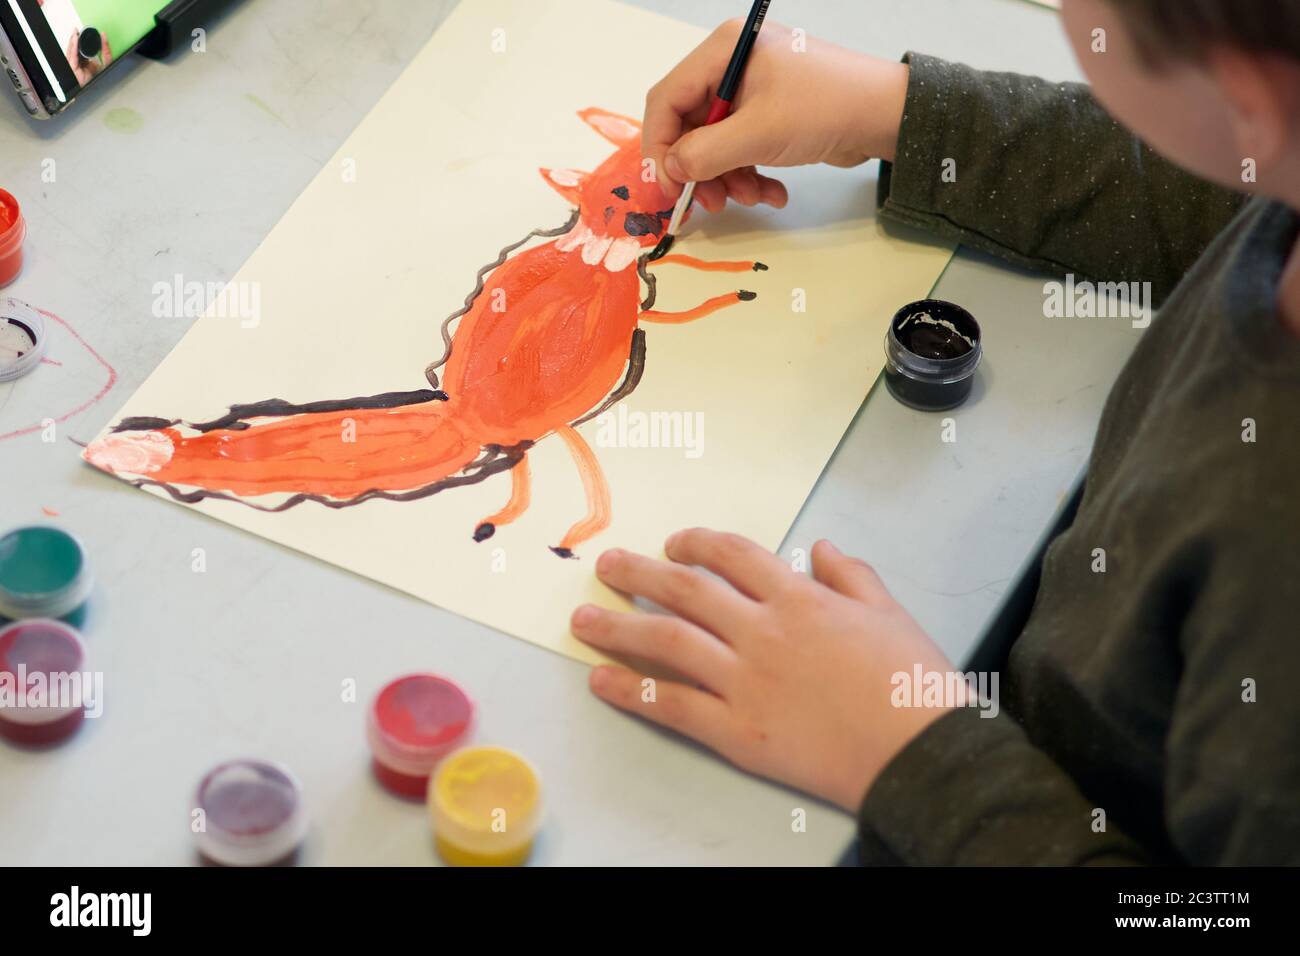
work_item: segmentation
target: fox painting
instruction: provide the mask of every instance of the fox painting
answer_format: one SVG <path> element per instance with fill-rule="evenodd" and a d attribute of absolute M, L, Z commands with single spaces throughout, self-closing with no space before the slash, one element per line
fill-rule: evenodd
<path fill-rule="evenodd" d="M 641 323 L 684 323 L 755 297 L 743 290 L 722 294 L 684 312 L 655 311 L 655 275 L 648 271 L 649 255 L 671 216 L 671 204 L 642 160 L 639 122 L 593 107 L 579 112 L 581 119 L 616 148 L 594 172 L 541 169 L 544 180 L 575 209 L 567 223 L 558 229 L 537 230 L 507 248 L 479 272 L 474 290 L 442 326 L 443 355 L 424 370 L 426 388 L 358 398 L 294 404 L 278 399 L 232 405 L 225 416 L 201 424 L 161 418 L 128 417 L 83 451 L 86 461 L 137 485 L 157 486 L 184 503 L 217 498 L 276 513 L 309 502 L 332 508 L 352 507 L 373 499 L 415 500 L 508 471 L 512 486 L 505 506 L 466 529 L 480 542 L 519 517 L 530 505 L 529 449 L 554 436 L 566 444 L 585 490 L 587 510 L 550 550 L 565 558 L 608 526 L 612 499 L 597 456 L 575 428 L 615 405 L 635 389 L 644 370 L 646 347 Z M 653 263 L 725 272 L 766 269 L 757 262 L 709 262 L 673 254 Z"/>

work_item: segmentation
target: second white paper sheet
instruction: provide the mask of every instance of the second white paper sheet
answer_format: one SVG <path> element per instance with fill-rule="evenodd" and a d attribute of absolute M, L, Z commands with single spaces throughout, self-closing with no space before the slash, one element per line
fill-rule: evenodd
<path fill-rule="evenodd" d="M 786 210 L 732 208 L 714 217 L 698 209 L 673 251 L 709 260 L 760 260 L 769 271 L 739 275 L 659 267 L 657 310 L 682 310 L 741 287 L 758 296 L 685 325 L 647 324 L 645 377 L 613 418 L 579 425 L 609 481 L 613 522 L 567 561 L 549 550 L 587 509 L 583 486 L 563 440 L 551 434 L 530 450 L 532 507 L 485 542 L 472 540 L 477 521 L 503 507 L 512 489 L 508 473 L 408 503 L 378 500 L 335 511 L 310 501 L 281 513 L 262 513 L 235 501 L 209 500 L 186 506 L 573 658 L 598 659 L 568 634 L 568 616 L 580 602 L 627 606 L 592 574 L 597 555 L 611 545 L 658 555 L 669 532 L 696 525 L 732 530 L 776 550 L 882 367 L 884 330 L 898 307 L 926 296 L 950 259 L 951 247 L 887 235 L 874 216 L 875 166 L 852 170 L 813 168 L 785 171 L 791 202 Z M 426 388 L 424 368 L 443 353 L 440 323 L 463 303 L 479 269 L 531 230 L 562 226 L 572 208 L 540 178 L 539 168 L 591 170 L 613 149 L 575 114 L 593 106 L 640 119 L 646 90 L 705 36 L 700 29 L 606 0 L 464 1 L 329 162 L 234 278 L 235 290 L 257 290 L 256 322 L 209 310 L 111 421 L 145 415 L 196 422 L 220 417 L 230 405 L 274 398 L 300 403 Z M 670 420 L 673 412 L 692 425 L 686 447 L 641 447 L 639 424 Z"/>

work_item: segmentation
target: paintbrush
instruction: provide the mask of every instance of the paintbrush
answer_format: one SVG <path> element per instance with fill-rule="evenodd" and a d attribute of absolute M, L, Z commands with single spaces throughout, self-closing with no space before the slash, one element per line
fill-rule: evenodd
<path fill-rule="evenodd" d="M 725 119 L 731 112 L 733 100 L 737 92 L 750 56 L 772 0 L 755 0 L 709 112 L 705 125 L 711 125 Z M 697 184 L 693 181 L 686 183 L 676 204 L 666 232 L 649 256 L 649 261 L 654 261 L 667 254 L 672 246 L 683 219 L 691 204 Z"/>

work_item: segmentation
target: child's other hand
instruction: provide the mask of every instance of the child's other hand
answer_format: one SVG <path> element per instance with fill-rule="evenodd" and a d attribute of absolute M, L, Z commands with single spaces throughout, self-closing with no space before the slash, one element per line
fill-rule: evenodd
<path fill-rule="evenodd" d="M 788 200 L 784 184 L 756 172 L 755 166 L 786 167 L 819 163 L 848 167 L 879 157 L 893 160 L 905 101 L 909 71 L 905 64 L 873 58 L 811 37 L 797 36 L 790 28 L 768 20 L 761 31 L 733 105 L 732 116 L 710 127 L 702 127 L 745 21 L 738 19 L 726 22 L 648 92 L 643 129 L 643 155 L 652 161 L 661 186 L 670 198 L 677 198 L 685 181 L 698 181 L 696 200 L 711 212 L 721 208 L 728 197 L 748 206 L 763 202 L 780 207 Z"/>
<path fill-rule="evenodd" d="M 656 680 L 652 703 L 639 675 L 619 666 L 594 668 L 589 683 L 599 698 L 702 742 L 745 770 L 780 781 L 854 811 L 889 760 L 949 707 L 899 708 L 891 705 L 891 678 L 898 671 L 952 671 L 951 664 L 863 561 L 843 555 L 825 540 L 813 547 L 813 576 L 795 573 L 784 561 L 743 537 L 694 528 L 671 536 L 665 546 L 668 562 L 613 549 L 599 556 L 596 575 L 614 589 L 651 599 L 675 614 L 619 613 L 587 605 L 576 609 L 571 622 L 575 637 L 610 654 L 638 658 L 671 668 L 693 684 Z M 713 572 L 729 584 L 695 570 L 697 566 Z"/>

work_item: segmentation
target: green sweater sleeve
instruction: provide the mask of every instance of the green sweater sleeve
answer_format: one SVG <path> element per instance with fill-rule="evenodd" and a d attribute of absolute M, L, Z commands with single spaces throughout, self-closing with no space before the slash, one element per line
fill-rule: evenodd
<path fill-rule="evenodd" d="M 1032 746 L 1021 726 L 1005 714 L 986 719 L 978 708 L 959 708 L 936 721 L 891 761 L 866 796 L 858 815 L 862 843 L 884 848 L 904 865 L 1125 865 L 1150 863 L 1143 849 L 1107 820 L 1101 830 L 1098 815 L 1071 778 L 1043 752 Z"/>
<path fill-rule="evenodd" d="M 1098 806 L 1006 711 L 988 719 L 976 708 L 961 708 L 939 718 L 895 756 L 867 794 L 858 814 L 861 843 L 875 853 L 908 865 L 1137 865 L 1181 862 L 1196 865 L 1296 865 L 1300 835 L 1300 764 L 1295 759 L 1295 728 L 1300 726 L 1300 702 L 1292 691 L 1300 677 L 1300 655 L 1295 651 L 1293 610 L 1300 597 L 1300 556 L 1271 552 L 1263 526 L 1290 520 L 1285 506 L 1258 505 L 1257 514 L 1220 531 L 1217 557 L 1197 581 L 1194 601 L 1178 629 L 1181 675 L 1164 744 L 1163 827 L 1167 845 L 1143 846 L 1123 831 L 1113 817 L 1133 808 Z M 1244 568 L 1275 566 L 1273 583 L 1262 590 Z M 1069 745 L 1078 753 L 1096 744 L 1085 733 Z"/>
<path fill-rule="evenodd" d="M 1151 282 L 1155 303 L 1161 303 L 1196 259 L 1239 210 L 1246 197 L 1199 180 L 1164 160 L 1111 119 L 1082 84 L 1057 84 L 1015 74 L 986 72 L 909 52 L 911 74 L 895 163 L 883 165 L 879 185 L 880 216 L 921 228 L 1036 271 L 1098 282 Z"/>

